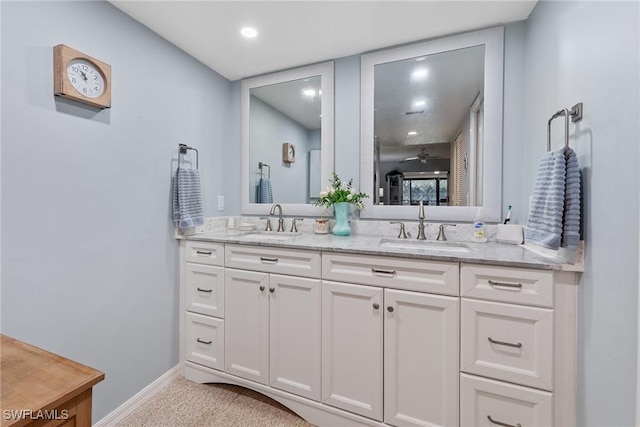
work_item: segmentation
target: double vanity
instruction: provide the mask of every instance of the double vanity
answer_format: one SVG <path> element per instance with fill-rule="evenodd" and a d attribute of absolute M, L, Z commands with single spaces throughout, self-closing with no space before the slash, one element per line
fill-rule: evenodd
<path fill-rule="evenodd" d="M 581 266 L 561 264 L 514 244 L 422 241 L 356 234 L 346 237 L 310 233 L 242 232 L 221 229 L 188 236 L 180 240 L 180 356 L 186 379 L 200 383 L 229 383 L 255 390 L 287 406 L 312 424 L 323 426 L 385 425 L 406 426 L 567 426 L 576 424 L 576 294 Z"/>

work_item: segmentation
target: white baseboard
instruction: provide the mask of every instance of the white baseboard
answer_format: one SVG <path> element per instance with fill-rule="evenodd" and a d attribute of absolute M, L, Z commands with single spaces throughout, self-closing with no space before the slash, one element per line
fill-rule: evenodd
<path fill-rule="evenodd" d="M 164 388 L 173 380 L 182 374 L 183 370 L 183 366 L 179 364 L 165 373 L 103 418 L 94 424 L 94 427 L 109 427 L 115 425 L 129 415 L 139 407 Z"/>

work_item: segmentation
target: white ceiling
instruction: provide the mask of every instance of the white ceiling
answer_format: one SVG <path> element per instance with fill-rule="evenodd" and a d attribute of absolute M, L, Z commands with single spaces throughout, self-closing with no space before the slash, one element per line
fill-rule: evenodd
<path fill-rule="evenodd" d="M 443 0 L 437 1 L 208 1 L 167 0 L 147 1 L 108 0 L 115 6 L 222 75 L 232 81 L 248 77 L 365 52 L 391 46 L 453 33 L 526 19 L 538 0 L 466 1 Z M 246 39 L 238 33 L 242 26 L 254 26 L 260 34 L 254 39 Z"/>

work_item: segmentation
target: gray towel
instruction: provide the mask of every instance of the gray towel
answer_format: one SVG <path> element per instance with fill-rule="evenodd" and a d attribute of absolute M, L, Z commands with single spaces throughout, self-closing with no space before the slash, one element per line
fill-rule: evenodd
<path fill-rule="evenodd" d="M 541 160 L 525 232 L 525 241 L 534 243 L 549 249 L 558 249 L 562 246 L 572 248 L 577 247 L 580 231 L 580 172 L 575 153 L 571 148 L 557 150 L 546 153 Z"/>
<path fill-rule="evenodd" d="M 258 203 L 273 203 L 273 199 L 272 188 L 270 179 L 266 178 L 261 178 L 259 182 L 258 189 L 258 195 L 257 199 Z"/>
<path fill-rule="evenodd" d="M 201 186 L 199 172 L 197 169 L 188 169 L 178 168 L 172 183 L 173 192 L 172 201 L 172 220 L 177 223 L 179 228 L 192 227 L 204 224 L 203 206 Z"/>

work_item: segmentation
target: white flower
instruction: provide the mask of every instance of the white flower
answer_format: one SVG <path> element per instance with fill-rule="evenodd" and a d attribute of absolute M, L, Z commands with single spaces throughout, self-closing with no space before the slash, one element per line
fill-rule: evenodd
<path fill-rule="evenodd" d="M 326 197 L 328 196 L 328 192 L 326 191 L 321 191 L 320 193 L 320 197 Z"/>
<path fill-rule="evenodd" d="M 346 200 L 350 200 L 349 201 L 353 199 L 353 194 L 349 193 L 351 194 L 348 194 L 346 198 L 348 199 Z"/>
<path fill-rule="evenodd" d="M 334 194 L 336 190 L 333 188 L 331 188 L 329 192 L 329 194 Z"/>
<path fill-rule="evenodd" d="M 354 188 L 351 189 L 351 194 L 354 195 L 355 195 L 359 192 Z"/>

